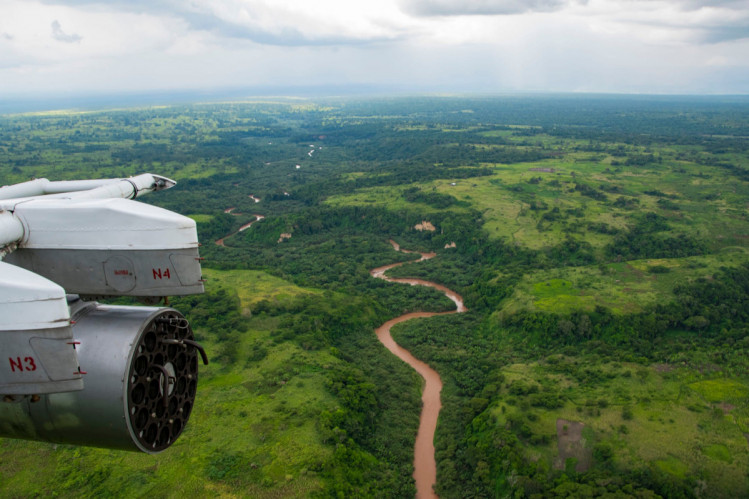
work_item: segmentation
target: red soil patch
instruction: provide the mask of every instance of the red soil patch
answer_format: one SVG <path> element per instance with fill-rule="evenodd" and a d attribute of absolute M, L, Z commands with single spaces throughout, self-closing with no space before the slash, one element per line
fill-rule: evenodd
<path fill-rule="evenodd" d="M 716 406 L 722 410 L 724 414 L 730 413 L 734 408 L 735 410 L 735 406 L 726 402 L 722 402 Z"/>
<path fill-rule="evenodd" d="M 554 468 L 560 470 L 564 470 L 567 459 L 572 458 L 577 459 L 575 467 L 575 471 L 580 472 L 585 472 L 592 466 L 592 449 L 585 446 L 586 442 L 582 435 L 582 431 L 585 426 L 583 423 L 561 419 L 557 419 L 556 425 L 558 442 L 558 450 L 559 456 L 555 459 Z"/>

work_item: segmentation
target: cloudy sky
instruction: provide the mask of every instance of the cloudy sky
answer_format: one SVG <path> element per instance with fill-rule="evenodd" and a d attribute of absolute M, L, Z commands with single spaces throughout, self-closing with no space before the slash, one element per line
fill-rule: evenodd
<path fill-rule="evenodd" d="M 0 98 L 41 95 L 191 90 L 233 88 L 276 87 L 286 92 L 295 87 L 360 87 L 437 92 L 550 92 L 683 93 L 749 93 L 749 0 L 106 0 L 0 0 Z"/>

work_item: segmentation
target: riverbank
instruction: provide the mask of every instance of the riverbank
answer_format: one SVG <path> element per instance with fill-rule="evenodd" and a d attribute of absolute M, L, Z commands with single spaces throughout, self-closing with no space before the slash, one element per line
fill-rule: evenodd
<path fill-rule="evenodd" d="M 411 312 L 387 321 L 375 330 L 378 339 L 387 349 L 419 373 L 425 381 L 422 397 L 422 408 L 419 427 L 415 442 L 414 457 L 414 477 L 418 498 L 437 498 L 433 488 L 436 481 L 436 465 L 434 443 L 434 438 L 441 405 L 440 395 L 442 388 L 442 382 L 439 374 L 426 363 L 416 358 L 408 351 L 396 343 L 390 332 L 391 328 L 397 324 L 413 319 L 456 313 L 466 312 L 462 297 L 453 291 L 439 284 L 420 279 L 402 278 L 391 278 L 386 275 L 386 271 L 399 266 L 424 261 L 435 257 L 437 253 L 421 253 L 421 258 L 415 262 L 402 262 L 375 268 L 369 272 L 373 277 L 393 282 L 432 287 L 441 291 L 456 304 L 456 310 L 447 312 Z M 390 242 L 394 249 L 406 253 L 415 252 L 401 249 L 399 245 L 391 240 Z"/>

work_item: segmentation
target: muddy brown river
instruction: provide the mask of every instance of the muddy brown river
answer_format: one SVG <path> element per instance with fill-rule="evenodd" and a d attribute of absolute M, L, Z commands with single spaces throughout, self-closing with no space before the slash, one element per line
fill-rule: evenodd
<path fill-rule="evenodd" d="M 407 350 L 398 345 L 393 339 L 390 332 L 392 326 L 408 320 L 462 312 L 466 311 L 462 297 L 453 291 L 439 284 L 419 279 L 401 278 L 392 278 L 385 276 L 387 271 L 398 266 L 415 262 L 402 262 L 375 268 L 369 272 L 373 277 L 383 279 L 389 282 L 395 282 L 432 287 L 441 291 L 456 304 L 456 310 L 448 312 L 412 312 L 390 320 L 375 330 L 377 337 L 386 348 L 418 372 L 426 380 L 422 395 L 423 404 L 418 432 L 416 437 L 414 455 L 414 477 L 417 491 L 416 497 L 420 499 L 437 497 L 433 489 L 436 479 L 436 467 L 434 443 L 434 436 L 441 405 L 440 395 L 442 384 L 439 374 L 427 364 L 416 358 Z M 436 253 L 421 253 L 421 261 L 436 257 Z M 395 250 L 410 253 L 414 252 L 401 249 L 398 244 L 391 240 L 391 244 Z"/>
<path fill-rule="evenodd" d="M 445 286 L 425 280 L 412 278 L 391 278 L 386 275 L 387 271 L 398 266 L 416 262 L 401 262 L 376 268 L 370 271 L 371 276 L 388 281 L 433 287 L 441 291 L 456 304 L 456 310 L 445 312 L 412 312 L 389 320 L 375 330 L 377 337 L 386 348 L 418 372 L 425 380 L 422 396 L 422 408 L 419 427 L 415 441 L 414 460 L 414 478 L 417 491 L 416 497 L 420 499 L 438 498 L 433 489 L 436 480 L 436 467 L 434 443 L 434 436 L 441 405 L 440 395 L 442 384 L 439 374 L 426 363 L 416 358 L 407 350 L 398 345 L 393 339 L 390 332 L 392 326 L 411 319 L 465 312 L 466 310 L 461 296 Z M 245 230 L 263 219 L 263 215 L 255 214 L 256 220 L 241 227 L 238 232 Z M 423 261 L 435 257 L 437 253 L 421 253 L 421 258 L 417 261 Z M 397 243 L 389 240 L 394 249 L 406 253 L 417 253 L 412 251 L 401 249 Z M 215 241 L 217 245 L 224 246 L 224 239 L 236 234 L 235 232 Z M 225 211 L 231 213 L 233 208 Z"/>

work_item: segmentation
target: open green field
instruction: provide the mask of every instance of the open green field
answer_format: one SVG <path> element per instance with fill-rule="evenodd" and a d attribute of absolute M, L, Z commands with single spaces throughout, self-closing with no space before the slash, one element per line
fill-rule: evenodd
<path fill-rule="evenodd" d="M 414 187 L 420 188 L 433 187 L 429 185 L 424 185 L 416 183 L 406 187 L 396 186 L 380 186 L 362 189 L 351 194 L 330 196 L 325 200 L 325 204 L 334 207 L 355 206 L 385 207 L 389 210 L 396 212 L 406 210 L 421 210 L 424 212 L 430 212 L 434 209 L 423 203 L 415 202 L 411 202 L 403 198 L 404 191 L 409 188 Z M 465 212 L 464 209 L 454 207 L 450 207 L 449 211 Z"/>
<path fill-rule="evenodd" d="M 261 271 L 245 270 L 234 270 L 226 271 L 210 269 L 204 269 L 204 277 L 210 282 L 215 281 L 217 288 L 227 288 L 238 295 L 242 309 L 246 313 L 257 303 L 264 300 L 269 301 L 276 305 L 282 306 L 291 302 L 300 295 L 320 296 L 321 291 L 301 288 L 289 282 Z"/>
<path fill-rule="evenodd" d="M 617 314 L 638 313 L 653 305 L 671 302 L 675 297 L 673 290 L 676 285 L 690 282 L 699 278 L 712 279 L 716 271 L 724 266 L 733 267 L 747 261 L 749 250 L 742 248 L 727 248 L 716 254 L 675 259 L 649 259 L 589 266 L 559 268 L 533 272 L 525 275 L 515 287 L 512 296 L 494 313 L 500 317 L 508 316 L 521 310 L 557 313 L 568 313 L 576 311 L 593 312 L 596 306 L 603 306 Z"/>

